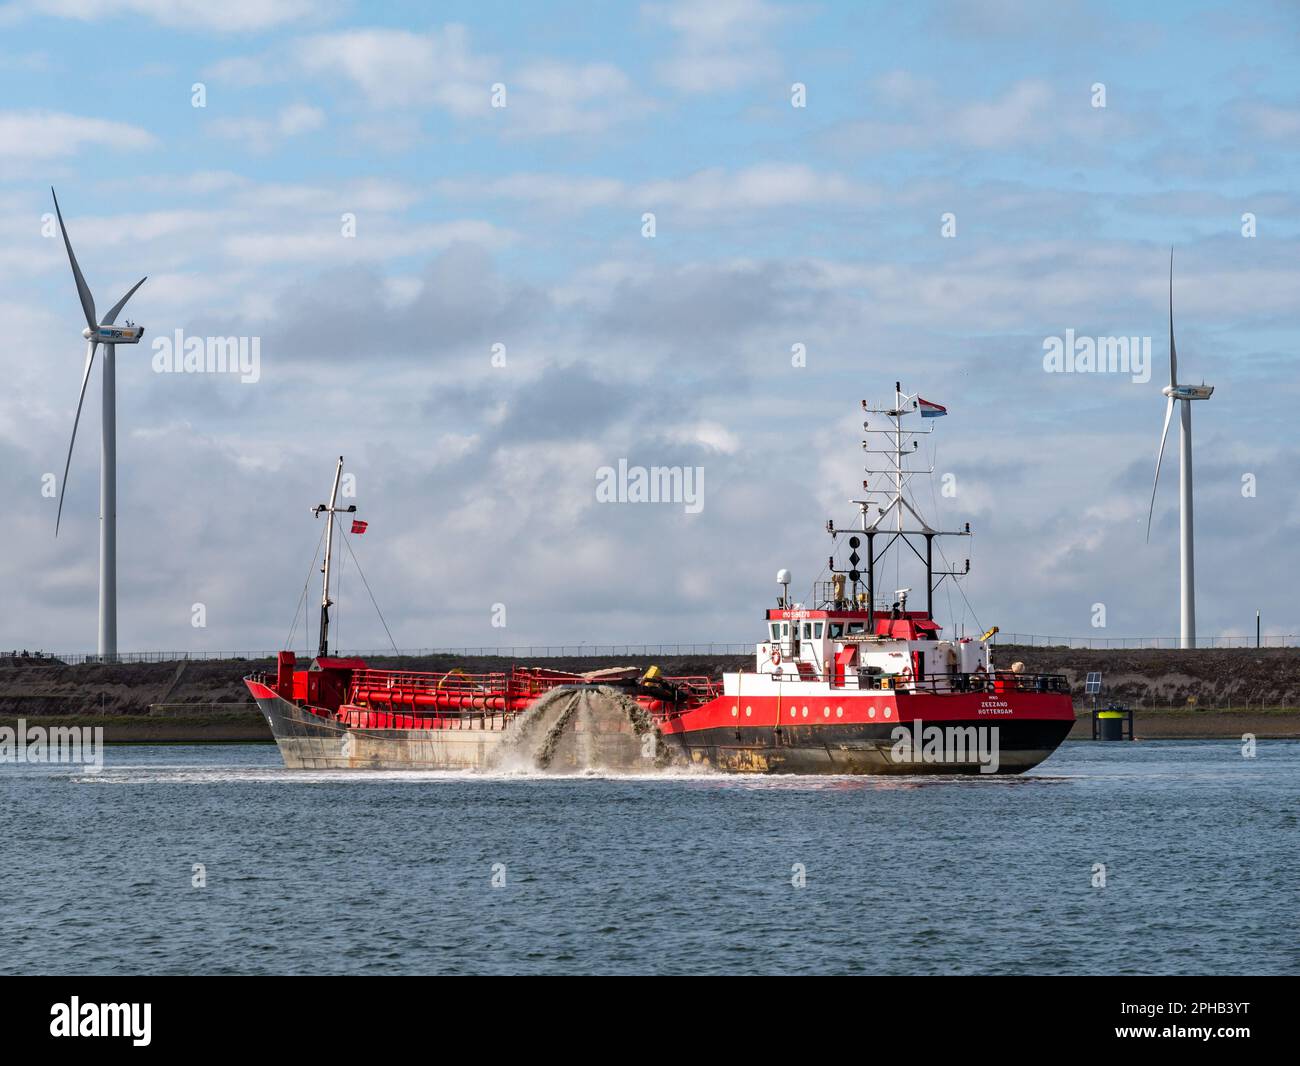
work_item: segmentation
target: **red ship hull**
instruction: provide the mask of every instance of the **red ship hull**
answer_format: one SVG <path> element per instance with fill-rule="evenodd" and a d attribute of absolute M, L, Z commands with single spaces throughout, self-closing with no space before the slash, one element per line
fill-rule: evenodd
<path fill-rule="evenodd" d="M 1070 696 L 1058 693 L 944 694 L 899 691 L 862 695 L 829 694 L 794 696 L 720 697 L 698 708 L 664 720 L 663 734 L 692 762 L 735 772 L 879 774 L 1015 774 L 1032 768 L 1052 754 L 1073 728 L 1075 718 Z"/>

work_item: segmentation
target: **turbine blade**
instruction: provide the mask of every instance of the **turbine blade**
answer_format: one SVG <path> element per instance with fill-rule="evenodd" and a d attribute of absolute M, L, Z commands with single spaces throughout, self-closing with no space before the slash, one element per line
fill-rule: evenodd
<path fill-rule="evenodd" d="M 147 276 L 138 282 L 123 296 L 119 302 L 112 307 L 103 321 L 104 324 L 114 324 L 116 318 L 130 298 L 147 279 Z"/>
<path fill-rule="evenodd" d="M 88 327 L 93 331 L 98 327 L 95 314 L 95 307 L 93 297 L 86 283 L 75 256 L 62 217 L 57 198 L 52 187 L 51 190 L 63 239 Z"/>
<path fill-rule="evenodd" d="M 1173 309 L 1173 266 L 1174 252 L 1171 246 L 1169 289 L 1169 338 L 1170 360 L 1170 387 L 1176 386 L 1177 371 L 1176 350 L 1174 334 Z"/>
<path fill-rule="evenodd" d="M 87 385 L 92 368 L 94 356 L 99 341 L 92 339 L 88 344 L 86 360 L 78 403 L 67 456 L 63 478 L 60 484 L 60 491 L 55 536 L 57 537 L 59 527 L 70 462 Z"/>
<path fill-rule="evenodd" d="M 1175 402 L 1174 398 L 1170 397 L 1168 401 L 1157 460 L 1147 527 L 1146 539 L 1148 544 L 1160 469 Z"/>

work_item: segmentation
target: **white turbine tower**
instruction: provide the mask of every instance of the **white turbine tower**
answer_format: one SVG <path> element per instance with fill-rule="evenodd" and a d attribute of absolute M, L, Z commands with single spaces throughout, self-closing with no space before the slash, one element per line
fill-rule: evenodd
<path fill-rule="evenodd" d="M 1147 530 L 1147 542 L 1149 537 L 1162 458 L 1175 403 L 1181 403 L 1180 418 L 1180 647 L 1193 649 L 1196 645 L 1195 622 L 1192 438 L 1191 433 L 1191 402 L 1210 398 L 1215 388 L 1204 384 L 1197 386 L 1177 384 L 1177 362 L 1173 320 L 1173 252 L 1171 248 L 1169 294 L 1170 384 L 1161 390 L 1168 400 L 1156 466 Z"/>
<path fill-rule="evenodd" d="M 143 327 L 130 325 L 119 327 L 113 323 L 129 299 L 146 280 L 142 278 L 109 311 L 101 323 L 97 320 L 93 297 L 86 283 L 72 249 L 55 195 L 56 213 L 86 322 L 82 335 L 88 342 L 82 383 L 60 492 L 55 534 L 57 538 L 67 480 L 77 428 L 96 349 L 102 344 L 105 349 L 103 360 L 101 446 L 99 570 L 97 651 L 100 658 L 113 659 L 117 656 L 116 565 L 115 388 L 115 348 L 117 344 L 137 344 L 143 335 Z"/>

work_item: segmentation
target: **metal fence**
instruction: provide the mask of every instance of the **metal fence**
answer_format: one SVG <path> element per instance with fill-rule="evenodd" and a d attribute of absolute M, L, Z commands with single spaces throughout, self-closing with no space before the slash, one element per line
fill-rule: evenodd
<path fill-rule="evenodd" d="M 1082 649 L 1182 650 L 1180 637 L 1113 637 L 1091 636 L 1060 637 L 1029 634 L 1000 632 L 995 639 L 997 644 L 1039 647 L 1063 647 Z M 1196 650 L 1223 649 L 1296 647 L 1300 645 L 1300 635 L 1267 635 L 1261 637 L 1258 645 L 1254 636 L 1210 636 L 1197 638 Z"/>
<path fill-rule="evenodd" d="M 426 657 L 442 655 L 517 658 L 558 658 L 753 655 L 755 642 L 713 643 L 631 644 L 588 644 L 436 647 L 401 650 L 395 654 L 392 649 L 349 650 L 336 653 L 367 658 Z M 1179 650 L 1179 637 L 1062 637 L 1006 632 L 998 634 L 995 644 L 1038 647 L 1065 647 L 1084 650 Z M 113 661 L 121 663 L 159 663 L 163 662 L 233 660 L 263 661 L 276 659 L 276 651 L 151 651 L 119 653 Z M 0 659 L 54 660 L 71 665 L 105 661 L 94 653 L 61 653 L 13 651 L 0 653 Z M 1255 637 L 1221 636 L 1198 638 L 1198 649 L 1255 648 Z M 1263 648 L 1300 647 L 1300 635 L 1274 635 L 1261 638 Z M 306 659 L 310 653 L 303 651 L 299 654 Z"/>
<path fill-rule="evenodd" d="M 390 659 L 396 657 L 458 656 L 519 658 L 692 656 L 754 655 L 755 643 L 648 644 L 584 644 L 562 645 L 432 647 L 394 651 L 390 649 L 344 650 L 332 653 L 341 656 L 355 656 L 370 659 Z M 111 661 L 118 663 L 152 663 L 230 660 L 275 661 L 276 651 L 191 651 L 155 651 L 118 653 Z M 0 652 L 0 661 L 16 658 L 33 661 L 55 661 L 70 665 L 105 662 L 105 657 L 92 653 L 19 652 Z M 310 652 L 299 650 L 300 659 L 310 658 Z"/>
<path fill-rule="evenodd" d="M 1138 696 L 1121 698 L 1117 701 L 1136 710 L 1168 710 L 1249 712 L 1290 711 L 1297 703 L 1297 695 L 1295 691 L 1278 686 L 1270 689 L 1236 694 L 1200 691 L 1193 697 L 1146 692 Z M 1074 701 L 1078 708 L 1091 708 L 1091 696 L 1076 693 Z"/>

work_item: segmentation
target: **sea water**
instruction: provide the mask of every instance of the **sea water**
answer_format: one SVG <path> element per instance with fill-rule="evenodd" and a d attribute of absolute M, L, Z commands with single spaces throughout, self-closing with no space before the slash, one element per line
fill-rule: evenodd
<path fill-rule="evenodd" d="M 1298 970 L 1300 741 L 1260 741 L 1253 759 L 1232 741 L 1150 741 L 1134 743 L 1069 742 L 1028 776 L 995 778 L 763 777 L 675 771 L 638 776 L 288 771 L 271 745 L 132 746 L 108 747 L 102 773 L 61 765 L 0 765 L 2 971 L 8 973 L 308 973 L 387 974 L 442 973 L 1279 974 Z"/>

